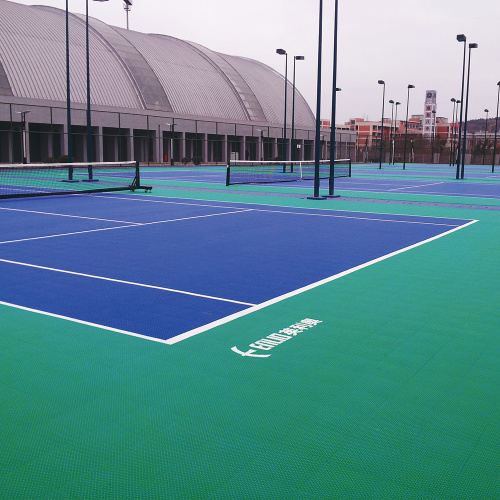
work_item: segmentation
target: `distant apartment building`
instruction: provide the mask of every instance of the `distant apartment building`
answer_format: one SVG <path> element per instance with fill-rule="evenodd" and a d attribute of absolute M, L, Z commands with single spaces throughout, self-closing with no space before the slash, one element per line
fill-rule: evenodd
<path fill-rule="evenodd" d="M 371 148 L 373 146 L 379 145 L 382 134 L 382 121 L 368 121 L 362 118 L 352 118 L 345 124 L 349 126 L 350 130 L 357 133 L 357 140 L 358 146 Z M 385 140 L 389 140 L 392 134 L 398 135 L 406 133 L 406 121 L 401 119 L 391 123 L 391 119 L 384 119 L 383 134 Z M 420 120 L 412 118 L 408 120 L 408 134 L 416 134 L 420 133 Z"/>

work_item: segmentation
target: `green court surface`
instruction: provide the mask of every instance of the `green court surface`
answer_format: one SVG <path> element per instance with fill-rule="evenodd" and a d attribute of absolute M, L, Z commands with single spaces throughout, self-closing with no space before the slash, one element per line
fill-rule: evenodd
<path fill-rule="evenodd" d="M 319 202 L 299 196 L 277 196 L 276 187 L 246 186 L 237 189 L 177 181 L 140 196 L 171 196 L 380 213 L 417 215 L 478 220 L 472 225 L 170 346 L 0 304 L 0 499 L 500 499 L 500 250 L 500 213 L 497 200 L 397 194 L 399 203 L 389 203 L 386 194 L 370 192 L 370 199 L 360 200 L 359 193 Z M 250 345 L 289 327 L 287 339 L 264 351 Z M 248 352 L 269 357 L 241 356 Z"/>

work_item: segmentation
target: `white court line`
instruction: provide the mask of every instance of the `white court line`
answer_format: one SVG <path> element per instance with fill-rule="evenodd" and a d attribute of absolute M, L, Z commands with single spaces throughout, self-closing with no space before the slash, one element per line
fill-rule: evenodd
<path fill-rule="evenodd" d="M 340 218 L 360 220 L 367 220 L 377 222 L 391 222 L 395 223 L 416 224 L 424 225 L 443 226 L 449 226 L 454 227 L 458 224 L 448 224 L 432 222 L 412 221 L 401 220 L 393 219 L 383 219 L 368 217 L 359 217 L 342 215 L 324 214 L 313 214 L 297 212 L 293 212 L 294 215 L 299 215 L 314 216 L 325 217 Z M 276 210 L 266 210 L 256 209 L 253 211 L 258 211 L 276 213 L 289 213 L 291 212 Z"/>
<path fill-rule="evenodd" d="M 332 212 L 358 213 L 378 215 L 385 215 L 411 218 L 430 219 L 440 219 L 464 221 L 470 219 L 463 219 L 456 217 L 437 217 L 425 215 L 403 214 L 395 214 L 379 212 L 366 212 L 349 210 L 300 207 L 284 206 L 280 208 L 288 208 L 296 210 L 301 210 L 322 211 L 333 217 L 357 218 L 352 216 L 346 216 L 332 215 Z M 144 198 L 112 197 L 107 195 L 102 197 L 116 198 L 136 202 L 173 204 L 178 205 L 199 206 L 215 208 L 231 208 L 236 209 L 239 207 L 228 207 L 231 203 L 235 203 L 239 205 L 262 206 L 268 206 L 272 207 L 272 205 L 259 204 L 254 202 L 225 202 L 227 205 L 217 205 L 207 204 L 205 200 L 193 199 L 191 200 L 201 203 L 182 202 L 170 201 L 160 199 L 154 201 L 151 196 Z M 293 215 L 298 214 L 323 216 L 323 214 L 307 213 L 282 210 L 281 213 Z M 359 217 L 360 220 L 384 220 L 381 219 L 366 217 Z M 253 208 L 254 211 L 277 211 L 279 210 Z M 388 219 L 386 220 L 390 222 L 411 222 L 409 221 L 399 221 Z M 438 225 L 438 223 L 433 224 Z"/>
<path fill-rule="evenodd" d="M 411 186 L 396 188 L 390 189 L 387 191 L 394 191 L 406 189 L 410 189 L 424 187 L 433 185 L 444 184 L 447 182 L 443 181 L 441 182 L 435 182 L 422 185 Z"/>
<path fill-rule="evenodd" d="M 191 330 L 166 340 L 165 343 L 171 345 L 204 332 L 213 328 L 227 323 L 238 318 L 245 316 L 259 310 L 320 286 L 333 281 L 367 267 L 433 241 L 478 222 L 476 219 L 466 224 L 404 248 L 388 254 L 332 276 L 293 291 L 252 307 L 202 326 Z"/>
<path fill-rule="evenodd" d="M 76 272 L 60 269 L 20 262 L 4 259 L 0 259 L 0 262 L 27 267 L 44 270 L 94 279 L 146 288 L 170 292 L 202 298 L 248 306 L 254 306 L 255 304 L 212 296 L 164 287 L 134 282 L 99 276 Z"/>
<path fill-rule="evenodd" d="M 2 305 L 13 308 L 42 315 L 65 320 L 75 323 L 81 324 L 109 331 L 123 334 L 157 342 L 166 344 L 165 340 L 136 333 L 124 330 L 114 328 L 99 324 L 76 319 L 69 317 L 35 309 L 26 307 L 16 304 L 0 301 L 0 305 Z"/>
<path fill-rule="evenodd" d="M 465 198 L 472 198 L 488 200 L 495 200 L 500 199 L 500 196 L 491 195 L 486 197 L 480 194 L 472 193 L 446 193 L 436 192 L 428 191 L 430 192 L 418 193 L 407 193 L 410 194 L 417 194 L 432 195 L 436 195 L 442 197 L 446 197 L 453 196 Z"/>
<path fill-rule="evenodd" d="M 13 211 L 17 212 L 32 213 L 42 215 L 47 215 L 63 217 L 83 219 L 90 220 L 94 220 L 108 222 L 130 224 L 135 224 L 134 222 L 109 219 L 97 218 L 85 216 L 81 216 L 65 214 L 47 212 L 12 208 L 0 207 L 0 210 Z"/>
<path fill-rule="evenodd" d="M 114 227 L 87 230 L 75 232 L 55 234 L 53 235 L 47 235 L 35 237 L 4 241 L 0 241 L 0 245 L 13 243 L 17 243 L 21 242 L 38 240 L 45 239 L 82 234 L 103 231 L 126 228 L 135 226 L 137 224 L 132 224 L 128 225 Z"/>
<path fill-rule="evenodd" d="M 151 225 L 195 219 L 211 217 L 222 215 L 228 215 L 242 212 L 251 211 L 251 209 L 242 209 L 229 212 L 188 217 L 143 223 L 128 223 L 128 225 L 106 228 L 87 230 L 75 232 L 41 236 L 37 237 L 27 238 L 0 242 L 0 244 L 16 243 L 20 242 L 29 241 L 52 238 L 66 236 L 96 232 L 127 228 L 134 227 Z"/>

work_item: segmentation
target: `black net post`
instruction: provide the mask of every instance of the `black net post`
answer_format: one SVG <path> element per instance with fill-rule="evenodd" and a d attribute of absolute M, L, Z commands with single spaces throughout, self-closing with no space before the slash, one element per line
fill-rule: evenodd
<path fill-rule="evenodd" d="M 227 162 L 226 179 L 226 186 L 229 186 L 230 184 L 230 161 L 229 158 Z"/>

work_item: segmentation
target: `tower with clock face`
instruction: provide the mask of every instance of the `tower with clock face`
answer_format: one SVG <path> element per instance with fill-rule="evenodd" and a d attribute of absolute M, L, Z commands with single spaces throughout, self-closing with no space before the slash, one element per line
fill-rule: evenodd
<path fill-rule="evenodd" d="M 424 111 L 423 128 L 423 136 L 426 137 L 431 138 L 435 135 L 436 127 L 436 94 L 437 94 L 435 90 L 427 90 L 426 92 L 425 107 Z"/>

